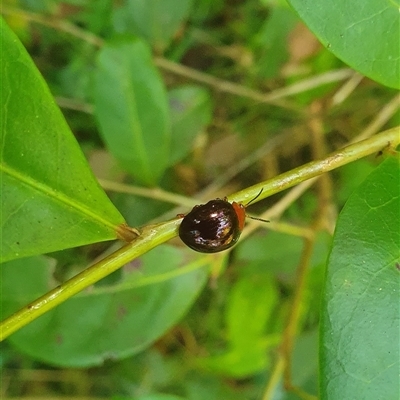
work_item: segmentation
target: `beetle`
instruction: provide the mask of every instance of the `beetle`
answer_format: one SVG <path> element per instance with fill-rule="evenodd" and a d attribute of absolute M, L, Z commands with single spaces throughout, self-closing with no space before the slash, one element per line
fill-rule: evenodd
<path fill-rule="evenodd" d="M 245 205 L 241 203 L 235 202 L 230 203 L 226 198 L 222 199 L 218 198 L 211 200 L 205 204 L 197 205 L 187 214 L 184 217 L 179 227 L 179 235 L 181 239 L 187 246 L 196 251 L 206 253 L 216 253 L 228 249 L 237 243 L 244 227 L 246 217 L 266 222 L 270 222 L 262 219 L 248 216 L 245 211 L 246 207 L 256 199 L 262 193 L 262 189 L 250 202 Z"/>

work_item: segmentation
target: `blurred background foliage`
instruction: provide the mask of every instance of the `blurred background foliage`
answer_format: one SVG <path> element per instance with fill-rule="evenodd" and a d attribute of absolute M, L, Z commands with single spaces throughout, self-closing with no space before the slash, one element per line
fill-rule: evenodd
<path fill-rule="evenodd" d="M 127 193 L 118 183 L 163 190 L 201 199 L 221 197 L 318 158 L 354 140 L 400 123 L 392 108 L 395 91 L 358 75 L 321 45 L 284 0 L 162 0 L 64 0 L 5 0 L 2 12 L 9 25 L 20 37 L 51 89 L 94 172 L 112 200 L 131 226 L 139 226 L 155 220 L 164 220 L 188 209 L 187 205 L 177 210 L 170 201 Z M 285 352 L 284 336 L 298 283 L 297 270 L 307 236 L 317 236 L 308 264 L 309 271 L 299 302 L 301 311 L 292 358 L 292 382 L 314 396 L 318 391 L 318 330 L 321 289 L 335 218 L 350 194 L 381 160 L 371 157 L 339 169 L 324 178 L 324 190 L 313 188 L 285 207 L 279 224 L 269 230 L 267 226 L 241 241 L 234 251 L 206 259 L 212 273 L 207 282 L 204 275 L 174 283 L 189 286 L 172 301 L 189 303 L 174 312 L 180 321 L 156 339 L 115 354 L 98 354 L 98 358 L 79 359 L 79 346 L 72 346 L 63 354 L 42 353 L 18 340 L 1 343 L 2 398 L 99 398 L 152 400 L 205 399 L 295 399 L 299 396 L 284 389 L 278 355 Z M 135 61 L 136 50 L 144 54 L 143 70 L 155 84 L 142 90 L 143 126 L 157 132 L 138 161 L 124 160 L 126 149 L 131 150 L 122 134 L 130 129 L 124 87 L 104 78 L 126 73 L 122 67 Z M 18 274 L 33 280 L 42 273 L 44 282 L 61 282 L 86 266 L 107 248 L 104 243 L 60 252 L 21 265 Z M 139 261 L 172 269 L 187 262 L 178 239 Z M 141 322 L 149 337 L 163 318 L 151 317 L 164 307 L 162 295 L 153 294 L 153 306 Z M 79 317 L 83 307 L 78 298 L 69 311 L 70 320 L 64 321 L 63 334 L 73 336 L 76 345 L 84 333 L 74 330 L 74 319 Z M 266 210 L 284 197 L 280 194 L 251 207 L 254 214 Z M 119 271 L 100 283 L 106 292 L 126 271 Z M 96 352 L 96 344 L 101 341 L 101 326 L 90 343 L 79 344 Z M 104 318 L 104 330 L 113 331 L 113 320 Z M 47 338 L 34 331 L 41 347 Z M 95 308 L 81 314 L 87 317 L 100 311 Z M 125 330 L 124 344 L 130 340 L 129 325 Z M 315 225 L 316 215 L 323 216 L 323 224 Z M 139 69 L 129 71 L 133 82 Z M 151 170 L 146 176 L 146 158 Z"/>

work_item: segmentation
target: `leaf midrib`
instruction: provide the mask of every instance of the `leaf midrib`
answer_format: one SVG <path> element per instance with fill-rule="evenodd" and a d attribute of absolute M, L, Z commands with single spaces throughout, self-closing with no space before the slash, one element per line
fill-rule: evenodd
<path fill-rule="evenodd" d="M 110 228 L 114 231 L 116 231 L 116 225 L 101 217 L 99 214 L 95 213 L 81 203 L 67 196 L 62 192 L 56 190 L 45 184 L 36 180 L 31 177 L 24 175 L 2 162 L 0 165 L 0 171 L 1 171 L 19 181 L 39 192 L 43 193 L 54 200 L 62 204 L 68 205 L 77 211 L 81 214 Z"/>

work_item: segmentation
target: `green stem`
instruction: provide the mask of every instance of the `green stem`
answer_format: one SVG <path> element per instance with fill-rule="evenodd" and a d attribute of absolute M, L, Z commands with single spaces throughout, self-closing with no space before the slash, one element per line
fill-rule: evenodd
<path fill-rule="evenodd" d="M 142 229 L 140 236 L 110 255 L 23 308 L 5 320 L 0 325 L 0 341 L 74 295 L 108 275 L 124 265 L 162 243 L 177 235 L 177 229 L 180 223 L 180 217 L 161 224 L 147 226 Z M 301 182 L 322 174 L 371 154 L 376 153 L 389 147 L 395 148 L 400 142 L 400 126 L 376 135 L 364 141 L 353 144 L 333 153 L 324 159 L 311 162 L 267 181 L 241 191 L 229 197 L 230 201 L 245 202 L 255 197 L 263 188 L 262 193 L 257 200 L 264 198 L 289 188 Z"/>
<path fill-rule="evenodd" d="M 256 199 L 258 201 L 296 185 L 304 181 L 335 169 L 374 153 L 391 148 L 396 148 L 400 142 L 400 126 L 384 131 L 368 139 L 352 144 L 332 153 L 322 160 L 313 161 L 294 169 L 279 175 L 269 180 L 247 188 L 228 197 L 230 201 L 242 202 L 245 204 L 262 190 L 261 195 Z"/>
<path fill-rule="evenodd" d="M 76 294 L 105 277 L 132 260 L 147 252 L 158 245 L 176 236 L 176 231 L 181 219 L 175 219 L 166 223 L 155 225 L 150 225 L 144 228 L 142 233 L 139 237 L 75 276 L 24 307 L 0 323 L 0 341 L 4 340 L 8 336 L 66 300 Z"/>

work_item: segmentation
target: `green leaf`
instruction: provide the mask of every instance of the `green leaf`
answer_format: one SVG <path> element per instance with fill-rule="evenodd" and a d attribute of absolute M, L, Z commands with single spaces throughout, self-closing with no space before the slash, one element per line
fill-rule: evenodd
<path fill-rule="evenodd" d="M 50 311 L 9 337 L 10 342 L 22 352 L 34 358 L 56 365 L 83 367 L 102 364 L 108 358 L 115 360 L 127 357 L 142 351 L 172 327 L 184 314 L 195 300 L 205 284 L 208 273 L 206 268 L 211 259 L 194 253 L 195 258 L 187 266 L 187 252 L 168 245 L 163 245 L 127 265 L 123 271 L 123 278 L 118 284 L 111 286 L 97 285 L 89 291 L 83 292 Z M 45 263 L 35 258 L 23 259 L 3 264 L 2 279 L 0 288 L 2 295 L 2 311 L 4 315 L 10 314 L 48 290 L 52 277 L 52 272 L 49 262 Z"/>
<path fill-rule="evenodd" d="M 234 285 L 230 294 L 226 315 L 228 341 L 233 347 L 237 347 L 248 350 L 249 345 L 263 336 L 266 328 L 266 325 L 273 311 L 277 301 L 278 293 L 272 278 L 269 274 L 253 274 L 249 275 L 245 275 Z"/>
<path fill-rule="evenodd" d="M 258 372 L 265 368 L 269 359 L 266 355 L 267 348 L 277 345 L 278 335 L 266 335 L 267 323 L 270 319 L 277 302 L 278 292 L 271 275 L 265 274 L 256 274 L 244 275 L 233 287 L 229 297 L 226 314 L 227 336 L 227 352 L 198 360 L 199 365 L 213 371 L 235 377 L 245 377 Z"/>
<path fill-rule="evenodd" d="M 116 239 L 117 225 L 124 223 L 123 218 L 107 197 L 96 181 L 76 141 L 67 125 L 46 84 L 27 53 L 13 32 L 9 29 L 4 21 L 0 18 L 2 55 L 1 66 L 1 87 L 0 172 L 1 212 L 0 216 L 1 234 L 1 262 L 11 259 L 44 253 L 100 241 Z"/>
<path fill-rule="evenodd" d="M 322 313 L 320 354 L 321 364 L 321 393 L 322 399 L 338 400 L 354 398 L 369 400 L 397 398 L 400 390 L 398 377 L 399 367 L 399 334 L 400 328 L 399 285 L 400 243 L 400 195 L 399 191 L 400 167 L 397 159 L 389 158 L 376 168 L 352 195 L 339 216 L 329 259 Z"/>
<path fill-rule="evenodd" d="M 172 134 L 170 165 L 174 165 L 188 154 L 192 148 L 194 139 L 205 127 L 211 121 L 212 113 L 212 106 L 210 97 L 208 91 L 202 88 L 193 86 L 184 86 L 169 91 L 169 100 L 171 112 Z"/>
<path fill-rule="evenodd" d="M 176 0 L 128 0 L 126 4 L 114 12 L 114 22 L 115 30 L 120 33 L 132 33 L 141 37 L 147 41 L 160 53 L 168 46 L 174 35 L 188 17 L 190 10 L 192 6 L 193 0 L 186 0 L 177 2 Z"/>
<path fill-rule="evenodd" d="M 123 167 L 141 184 L 150 186 L 156 185 L 163 174 L 168 163 L 170 150 L 170 124 L 167 94 L 162 82 L 161 78 L 153 64 L 150 50 L 143 41 L 131 38 L 124 38 L 105 45 L 100 52 L 98 60 L 95 78 L 95 113 L 98 120 L 102 136 L 112 154 L 116 157 Z"/>
<path fill-rule="evenodd" d="M 361 5 L 345 0 L 337 0 L 333 2 L 329 2 L 322 0 L 288 0 L 293 7 L 308 26 L 328 49 L 344 62 L 361 73 L 389 87 L 400 88 L 400 70 L 399 37 L 400 27 L 399 6 L 396 2 L 377 0 L 364 0 Z"/>

